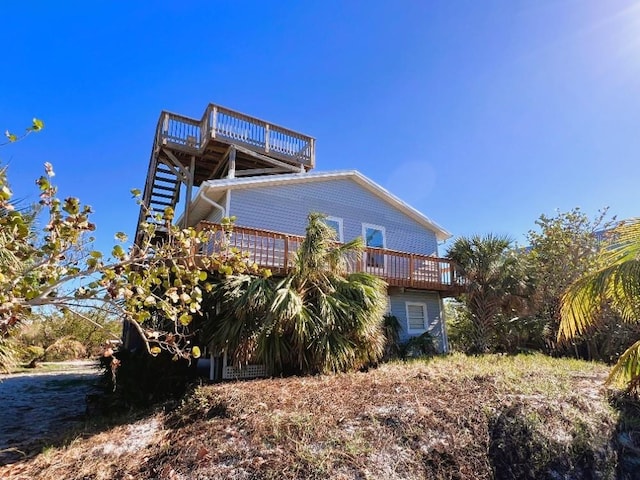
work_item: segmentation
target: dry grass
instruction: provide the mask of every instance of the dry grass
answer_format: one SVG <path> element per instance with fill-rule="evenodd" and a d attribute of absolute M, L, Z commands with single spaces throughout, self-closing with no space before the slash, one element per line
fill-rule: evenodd
<path fill-rule="evenodd" d="M 370 372 L 318 377 L 273 379 L 199 387 L 170 414 L 158 414 L 134 425 L 118 427 L 89 438 L 80 438 L 63 448 L 51 449 L 26 463 L 0 468 L 0 478 L 134 479 L 225 479 L 282 478 L 389 479 L 448 478 L 471 479 L 506 478 L 546 478 L 541 473 L 560 474 L 560 478 L 581 478 L 581 472 L 597 469 L 601 474 L 595 478 L 615 478 L 616 452 L 612 443 L 618 415 L 609 407 L 601 387 L 607 372 L 606 366 L 534 355 L 513 357 L 489 356 L 476 358 L 454 355 L 446 358 L 384 365 Z"/>

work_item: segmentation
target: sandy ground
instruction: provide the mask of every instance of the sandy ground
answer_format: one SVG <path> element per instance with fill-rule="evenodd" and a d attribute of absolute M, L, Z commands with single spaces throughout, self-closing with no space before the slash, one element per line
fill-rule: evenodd
<path fill-rule="evenodd" d="M 92 392 L 99 374 L 95 362 L 66 362 L 64 371 L 24 373 L 9 375 L 0 375 L 0 465 L 17 461 L 29 452 L 47 445 L 47 440 L 76 425 L 83 421 L 86 408 L 86 395 Z"/>

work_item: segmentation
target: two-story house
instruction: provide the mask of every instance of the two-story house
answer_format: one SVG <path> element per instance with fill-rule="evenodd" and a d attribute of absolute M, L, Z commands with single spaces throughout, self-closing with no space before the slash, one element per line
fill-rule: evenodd
<path fill-rule="evenodd" d="M 460 291 L 452 263 L 438 257 L 438 243 L 450 237 L 449 233 L 429 218 L 357 171 L 315 172 L 315 140 L 310 137 L 216 105 L 209 105 L 200 120 L 163 112 L 158 123 L 144 195 L 144 202 L 157 211 L 176 206 L 181 192 L 185 197 L 180 223 L 209 229 L 226 217 L 234 216 L 237 220 L 230 240 L 232 244 L 250 253 L 251 260 L 271 269 L 275 275 L 286 273 L 291 256 L 304 234 L 309 212 L 320 212 L 327 215 L 327 223 L 334 228 L 341 242 L 361 236 L 367 247 L 362 259 L 350 267 L 354 270 L 365 271 L 382 277 L 388 284 L 389 312 L 398 318 L 401 326 L 400 341 L 429 332 L 437 341 L 439 351 L 447 351 L 448 347 L 441 300 Z M 146 217 L 142 211 L 140 221 Z"/>

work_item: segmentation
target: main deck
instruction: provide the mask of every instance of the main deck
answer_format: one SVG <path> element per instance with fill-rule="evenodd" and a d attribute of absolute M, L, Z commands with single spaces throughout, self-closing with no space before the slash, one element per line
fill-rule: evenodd
<path fill-rule="evenodd" d="M 463 281 L 452 261 L 430 256 L 377 248 L 367 247 L 360 257 L 347 259 L 347 269 L 349 273 L 362 272 L 373 274 L 383 279 L 390 287 L 400 287 L 441 292 L 445 296 L 456 296 L 462 291 Z M 304 237 L 278 232 L 238 226 L 234 226 L 230 231 L 225 232 L 220 225 L 204 221 L 199 223 L 197 229 L 208 232 L 208 240 L 200 249 L 199 255 L 209 255 L 223 248 L 235 248 L 248 254 L 248 259 L 263 268 L 269 268 L 275 276 L 286 275 L 292 267 L 292 260 Z"/>

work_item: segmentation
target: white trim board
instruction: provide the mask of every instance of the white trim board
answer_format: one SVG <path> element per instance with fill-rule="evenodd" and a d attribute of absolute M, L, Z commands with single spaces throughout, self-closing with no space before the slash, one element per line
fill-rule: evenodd
<path fill-rule="evenodd" d="M 423 302 L 405 301 L 406 324 L 407 330 L 409 334 L 423 333 L 429 330 L 428 312 L 427 308 L 427 304 Z M 418 306 L 422 307 L 423 311 L 423 329 L 412 329 L 410 325 L 409 314 L 409 306 Z"/>

